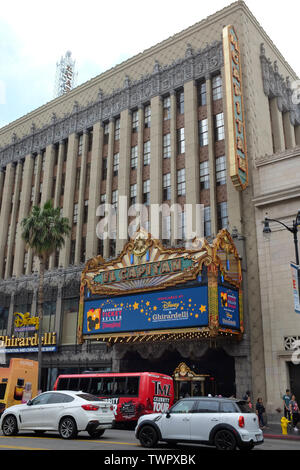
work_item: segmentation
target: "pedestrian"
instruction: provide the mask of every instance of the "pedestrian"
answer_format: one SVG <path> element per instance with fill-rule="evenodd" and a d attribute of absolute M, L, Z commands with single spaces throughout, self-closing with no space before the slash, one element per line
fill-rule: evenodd
<path fill-rule="evenodd" d="M 291 418 L 290 413 L 290 409 L 289 407 L 291 399 L 290 389 L 286 389 L 286 393 L 285 394 L 282 398 L 284 403 L 284 417 L 288 419 L 289 421 Z"/>
<path fill-rule="evenodd" d="M 292 419 L 293 427 L 294 427 L 294 431 L 298 431 L 298 429 L 297 425 L 299 421 L 299 408 L 295 395 L 292 395 L 289 405 L 290 407 L 290 411 Z"/>
<path fill-rule="evenodd" d="M 245 395 L 243 396 L 243 400 L 248 401 L 248 398 L 250 398 L 250 391 L 248 391 L 250 390 L 246 391 Z"/>
<path fill-rule="evenodd" d="M 265 407 L 264 407 L 262 398 L 258 398 L 257 400 L 256 407 L 256 413 L 258 417 L 260 427 L 263 429 L 265 428 L 264 418 L 263 414 L 265 413 Z"/>
<path fill-rule="evenodd" d="M 247 403 L 248 406 L 251 410 L 252 408 L 252 404 L 250 396 L 248 396 Z"/>

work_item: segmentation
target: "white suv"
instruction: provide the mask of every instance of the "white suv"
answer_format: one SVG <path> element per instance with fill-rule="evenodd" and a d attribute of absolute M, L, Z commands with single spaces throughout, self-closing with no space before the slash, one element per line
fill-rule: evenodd
<path fill-rule="evenodd" d="M 158 441 L 164 441 L 169 443 L 186 442 L 200 443 L 217 447 L 220 450 L 233 450 L 237 448 L 244 450 L 250 450 L 255 446 L 264 442 L 263 434 L 259 426 L 257 416 L 248 407 L 245 401 L 219 398 L 193 397 L 179 400 L 168 412 L 161 414 L 152 414 L 143 416 L 139 418 L 135 432 L 137 438 L 143 447 L 155 447 Z"/>

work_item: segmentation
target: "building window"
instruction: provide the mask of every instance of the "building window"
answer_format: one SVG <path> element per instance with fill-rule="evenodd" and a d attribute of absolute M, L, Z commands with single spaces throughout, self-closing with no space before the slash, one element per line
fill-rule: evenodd
<path fill-rule="evenodd" d="M 77 167 L 76 172 L 75 187 L 75 191 L 78 191 L 80 186 L 80 180 L 81 168 L 79 167 Z"/>
<path fill-rule="evenodd" d="M 171 101 L 170 96 L 163 98 L 163 117 L 164 121 L 169 120 L 171 116 Z"/>
<path fill-rule="evenodd" d="M 107 178 L 107 158 L 104 158 L 102 162 L 102 180 L 106 180 Z"/>
<path fill-rule="evenodd" d="M 106 202 L 106 194 L 101 194 L 100 198 L 100 202 L 101 204 L 105 204 Z"/>
<path fill-rule="evenodd" d="M 186 233 L 186 213 L 183 211 L 182 211 L 178 213 L 178 238 L 177 236 L 178 241 L 181 241 L 185 239 Z"/>
<path fill-rule="evenodd" d="M 92 149 L 93 141 L 93 131 L 91 128 L 88 132 L 88 151 L 89 153 Z"/>
<path fill-rule="evenodd" d="M 78 137 L 78 156 L 82 155 L 83 145 L 83 134 L 80 134 Z"/>
<path fill-rule="evenodd" d="M 181 128 L 177 130 L 177 154 L 179 155 L 185 153 L 185 129 L 183 128 Z"/>
<path fill-rule="evenodd" d="M 73 223 L 76 224 L 77 224 L 78 218 L 78 204 L 76 204 L 78 203 L 74 204 L 73 213 Z"/>
<path fill-rule="evenodd" d="M 221 157 L 216 158 L 216 182 L 217 186 L 226 184 L 226 158 L 225 156 L 221 156 Z"/>
<path fill-rule="evenodd" d="M 177 195 L 180 196 L 184 196 L 186 192 L 185 175 L 185 169 L 182 169 L 177 171 Z"/>
<path fill-rule="evenodd" d="M 131 169 L 133 169 L 137 168 L 138 158 L 138 148 L 139 147 L 135 146 L 131 148 Z"/>
<path fill-rule="evenodd" d="M 184 92 L 185 91 L 181 90 L 176 93 L 177 114 L 184 114 Z"/>
<path fill-rule="evenodd" d="M 147 180 L 143 182 L 143 204 L 148 205 L 146 206 L 150 205 L 150 180 Z"/>
<path fill-rule="evenodd" d="M 86 166 L 86 174 L 85 189 L 89 188 L 90 183 L 90 179 L 91 165 L 89 162 Z"/>
<path fill-rule="evenodd" d="M 136 110 L 132 112 L 132 133 L 134 133 L 138 132 L 139 118 L 138 111 Z"/>
<path fill-rule="evenodd" d="M 204 81 L 199 83 L 197 88 L 198 96 L 198 106 L 205 106 L 207 103 L 207 97 L 206 86 L 206 82 Z"/>
<path fill-rule="evenodd" d="M 168 213 L 168 215 L 163 215 L 162 220 L 162 243 L 166 245 L 170 243 L 171 235 L 171 217 Z"/>
<path fill-rule="evenodd" d="M 60 193 L 62 197 L 64 195 L 65 183 L 65 173 L 62 174 L 61 185 L 61 193 Z"/>
<path fill-rule="evenodd" d="M 144 109 L 144 127 L 146 128 L 150 128 L 151 126 L 151 107 L 150 105 L 146 105 Z"/>
<path fill-rule="evenodd" d="M 224 202 L 217 204 L 217 220 L 218 230 L 229 227 L 228 226 L 228 217 L 227 202 Z"/>
<path fill-rule="evenodd" d="M 75 262 L 75 252 L 76 244 L 76 240 L 71 240 L 70 251 L 70 263 L 72 266 Z"/>
<path fill-rule="evenodd" d="M 104 142 L 102 143 L 107 144 L 108 144 L 109 136 L 109 123 L 107 122 L 105 123 L 104 124 Z"/>
<path fill-rule="evenodd" d="M 117 118 L 115 121 L 114 138 L 115 141 L 118 141 L 120 138 L 120 118 Z"/>
<path fill-rule="evenodd" d="M 200 147 L 203 147 L 208 145 L 208 119 L 204 119 L 199 121 L 199 143 Z"/>
<path fill-rule="evenodd" d="M 224 139 L 224 114 L 222 113 L 220 113 L 214 116 L 214 123 L 215 137 L 215 141 L 220 141 Z"/>
<path fill-rule="evenodd" d="M 114 190 L 112 193 L 112 204 L 115 210 L 117 211 L 118 207 L 118 190 Z"/>
<path fill-rule="evenodd" d="M 150 165 L 151 155 L 151 143 L 152 142 L 148 141 L 144 143 L 144 156 L 143 160 L 144 166 L 149 165 Z"/>
<path fill-rule="evenodd" d="M 68 147 L 68 140 L 67 138 L 64 142 L 63 158 L 64 162 L 67 161 Z"/>
<path fill-rule="evenodd" d="M 84 203 L 83 219 L 83 223 L 87 223 L 88 217 L 88 205 L 89 201 L 87 200 L 85 200 Z"/>
<path fill-rule="evenodd" d="M 117 153 L 113 155 L 113 176 L 117 176 L 118 175 L 119 167 L 119 153 Z"/>
<path fill-rule="evenodd" d="M 205 161 L 200 163 L 200 188 L 201 190 L 205 189 L 209 189 L 210 185 L 209 172 L 209 161 Z"/>
<path fill-rule="evenodd" d="M 172 174 L 168 173 L 164 175 L 163 176 L 163 199 L 164 201 L 169 200 L 171 200 L 171 175 Z"/>
<path fill-rule="evenodd" d="M 43 150 L 41 156 L 42 154 L 42 166 L 41 171 L 44 172 L 45 166 L 46 155 L 46 151 L 44 150 Z"/>
<path fill-rule="evenodd" d="M 221 75 L 218 75 L 212 78 L 212 95 L 213 101 L 215 101 L 221 99 L 222 99 L 222 79 Z"/>
<path fill-rule="evenodd" d="M 168 134 L 164 135 L 163 138 L 163 158 L 170 158 L 171 156 L 171 137 L 169 132 Z"/>
<path fill-rule="evenodd" d="M 211 235 L 211 213 L 210 206 L 208 206 L 204 208 L 204 236 L 206 237 L 210 237 Z"/>
<path fill-rule="evenodd" d="M 137 189 L 137 185 L 135 184 L 134 184 L 130 186 L 130 205 L 132 205 L 136 204 Z"/>
<path fill-rule="evenodd" d="M 80 262 L 83 263 L 85 262 L 86 252 L 86 239 L 84 236 L 81 241 L 81 249 L 80 258 Z"/>

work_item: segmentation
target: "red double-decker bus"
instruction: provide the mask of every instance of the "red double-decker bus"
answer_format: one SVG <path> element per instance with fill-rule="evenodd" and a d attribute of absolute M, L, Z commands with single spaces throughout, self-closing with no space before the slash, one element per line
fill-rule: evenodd
<path fill-rule="evenodd" d="M 169 376 L 163 374 L 148 372 L 126 373 L 112 373 L 92 372 L 90 373 L 63 375 L 58 376 L 54 386 L 54 390 L 64 390 L 81 391 L 90 393 L 111 403 L 114 410 L 116 423 L 133 422 L 137 421 L 141 415 L 166 411 L 174 404 L 174 394 L 173 379 Z"/>

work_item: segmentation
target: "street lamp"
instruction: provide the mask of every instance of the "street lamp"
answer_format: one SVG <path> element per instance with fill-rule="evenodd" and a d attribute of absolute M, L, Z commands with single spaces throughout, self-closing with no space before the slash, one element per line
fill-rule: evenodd
<path fill-rule="evenodd" d="M 299 268 L 299 259 L 298 238 L 298 227 L 300 227 L 300 209 L 298 212 L 295 220 L 293 220 L 293 224 L 292 227 L 288 227 L 287 225 L 280 221 L 275 219 L 270 219 L 266 217 L 264 220 L 264 223 L 263 234 L 268 237 L 271 233 L 271 229 L 269 223 L 272 222 L 276 222 L 280 224 L 286 229 L 293 234 L 293 241 L 294 239 L 295 252 L 296 264 Z M 299 302 L 300 300 L 300 270 L 298 269 L 297 270 L 298 280 L 299 298 Z"/>

